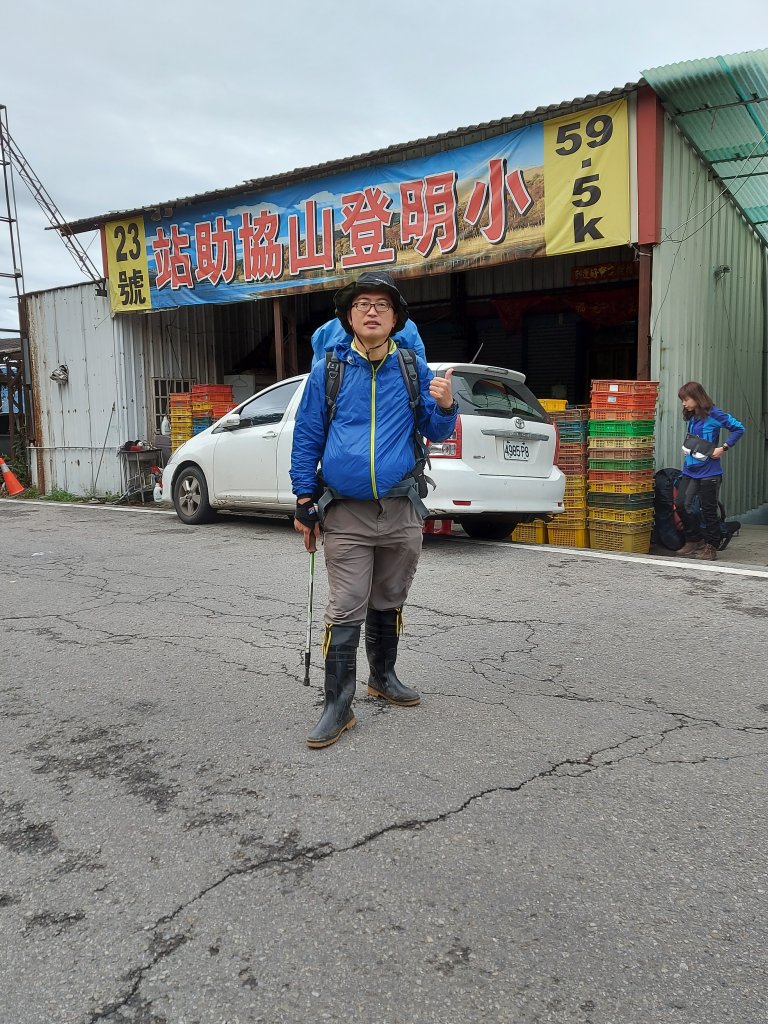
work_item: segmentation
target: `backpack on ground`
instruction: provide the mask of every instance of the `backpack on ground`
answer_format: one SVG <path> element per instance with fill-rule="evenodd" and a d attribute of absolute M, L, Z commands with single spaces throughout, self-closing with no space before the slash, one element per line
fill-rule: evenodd
<path fill-rule="evenodd" d="M 666 548 L 673 551 L 679 550 L 685 544 L 685 537 L 683 528 L 676 511 L 675 503 L 677 491 L 677 483 L 681 474 L 679 470 L 669 468 L 660 470 L 654 474 L 654 522 L 652 536 L 652 543 Z"/>
<path fill-rule="evenodd" d="M 685 542 L 684 530 L 678 514 L 676 504 L 678 485 L 682 473 L 677 469 L 668 468 L 657 471 L 654 476 L 654 524 L 651 542 L 673 551 L 679 550 Z M 718 502 L 720 539 L 717 547 L 718 551 L 724 551 L 733 537 L 738 535 L 742 524 L 737 521 L 726 521 L 726 511 L 722 502 Z M 697 518 L 702 529 L 705 525 L 698 496 L 694 500 L 691 511 Z"/>
<path fill-rule="evenodd" d="M 398 361 L 407 389 L 414 422 L 413 444 L 416 461 L 412 474 L 416 480 L 419 496 L 424 499 L 428 492 L 425 469 L 429 461 L 426 446 L 417 429 L 417 410 L 421 400 L 420 385 L 416 352 L 412 349 L 397 346 Z M 335 416 L 337 399 L 343 380 L 346 362 L 338 359 L 333 351 L 326 351 L 325 356 L 326 369 L 325 380 L 325 394 L 328 411 L 328 426 Z"/>

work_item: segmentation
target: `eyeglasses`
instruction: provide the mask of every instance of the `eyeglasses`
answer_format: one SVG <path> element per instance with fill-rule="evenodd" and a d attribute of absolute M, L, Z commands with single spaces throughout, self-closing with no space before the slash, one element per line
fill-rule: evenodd
<path fill-rule="evenodd" d="M 352 306 L 361 313 L 367 313 L 373 306 L 377 313 L 383 313 L 393 310 L 392 304 L 386 300 L 378 300 L 373 303 L 369 300 L 365 299 L 361 299 L 352 303 Z"/>

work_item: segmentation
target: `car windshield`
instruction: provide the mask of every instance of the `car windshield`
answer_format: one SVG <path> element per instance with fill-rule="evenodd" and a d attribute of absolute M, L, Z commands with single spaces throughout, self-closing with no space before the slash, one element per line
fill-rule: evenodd
<path fill-rule="evenodd" d="M 479 371 L 475 373 L 462 371 L 453 373 L 452 381 L 454 395 L 459 405 L 459 412 L 464 415 L 475 415 L 504 418 L 508 419 L 519 416 L 529 420 L 547 422 L 549 417 L 528 387 L 523 383 L 494 376 L 484 375 Z"/>
<path fill-rule="evenodd" d="M 271 389 L 267 392 L 256 396 L 244 404 L 239 410 L 241 426 L 257 426 L 280 422 L 295 392 L 301 384 L 301 380 L 292 380 Z"/>

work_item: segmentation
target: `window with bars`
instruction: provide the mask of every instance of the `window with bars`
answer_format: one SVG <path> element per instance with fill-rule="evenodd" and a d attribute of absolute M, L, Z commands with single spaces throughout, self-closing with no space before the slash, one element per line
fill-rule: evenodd
<path fill-rule="evenodd" d="M 155 432 L 160 434 L 163 417 L 170 414 L 170 405 L 168 396 L 172 394 L 189 392 L 196 381 L 176 378 L 171 379 L 161 378 L 154 378 L 154 418 Z"/>

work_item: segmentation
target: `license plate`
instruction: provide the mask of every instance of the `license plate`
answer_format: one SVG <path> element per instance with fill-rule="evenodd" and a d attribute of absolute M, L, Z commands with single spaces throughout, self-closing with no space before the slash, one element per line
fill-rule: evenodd
<path fill-rule="evenodd" d="M 528 444 L 516 442 L 509 440 L 504 440 L 504 458 L 508 460 L 527 461 L 530 457 L 530 448 Z"/>

